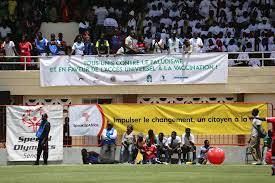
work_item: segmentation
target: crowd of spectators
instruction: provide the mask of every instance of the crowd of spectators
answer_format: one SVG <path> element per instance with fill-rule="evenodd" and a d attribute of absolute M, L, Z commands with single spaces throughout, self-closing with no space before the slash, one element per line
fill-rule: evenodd
<path fill-rule="evenodd" d="M 104 0 L 100 1 L 78 0 L 2 0 L 0 3 L 0 36 L 1 54 L 9 56 L 20 55 L 24 56 L 35 55 L 62 55 L 69 54 L 83 55 L 124 54 L 161 53 L 182 53 L 223 52 L 250 52 L 275 51 L 275 40 L 274 35 L 275 29 L 270 22 L 271 18 L 271 12 L 274 5 L 272 0 L 150 0 L 130 0 L 118 1 Z M 53 33 L 48 41 L 39 31 L 41 22 L 79 22 L 79 34 L 76 38 L 73 45 L 67 45 L 61 32 L 57 37 Z M 248 54 L 240 55 L 239 58 L 250 58 Z M 269 57 L 275 58 L 274 54 L 268 56 Z M 31 62 L 30 57 L 26 61 Z"/>

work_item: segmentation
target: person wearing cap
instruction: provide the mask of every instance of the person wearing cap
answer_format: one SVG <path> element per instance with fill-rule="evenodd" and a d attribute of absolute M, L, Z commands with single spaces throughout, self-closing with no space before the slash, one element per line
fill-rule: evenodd
<path fill-rule="evenodd" d="M 116 147 L 117 133 L 116 129 L 113 128 L 113 124 L 109 122 L 107 124 L 107 128 L 104 129 L 101 136 L 102 144 L 101 153 L 100 153 L 102 157 L 104 157 L 108 158 L 108 156 L 110 156 L 109 160 L 110 159 L 114 160 L 115 158 L 115 151 Z"/>
<path fill-rule="evenodd" d="M 193 134 L 191 134 L 191 129 L 186 127 L 185 132 L 182 136 L 182 146 L 183 158 L 184 162 L 190 161 L 189 153 L 190 151 L 193 155 L 193 159 L 192 162 L 195 163 L 196 157 L 196 152 L 195 139 Z"/>
<path fill-rule="evenodd" d="M 168 38 L 169 53 L 171 54 L 180 53 L 180 47 L 179 49 L 180 45 L 180 40 L 175 36 L 177 36 L 177 32 L 175 30 L 172 34 L 172 36 L 169 40 Z"/>
<path fill-rule="evenodd" d="M 34 165 L 39 165 L 39 160 L 42 152 L 43 150 L 43 155 L 44 165 L 47 165 L 48 155 L 48 138 L 51 126 L 47 119 L 48 119 L 48 116 L 45 112 L 42 116 L 41 122 L 38 131 L 36 133 L 36 137 L 37 137 L 39 141 L 38 142 L 37 153 L 37 157 L 35 162 Z"/>

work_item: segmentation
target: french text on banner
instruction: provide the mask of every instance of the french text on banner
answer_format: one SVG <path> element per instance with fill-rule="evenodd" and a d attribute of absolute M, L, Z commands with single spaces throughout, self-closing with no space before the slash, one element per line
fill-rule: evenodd
<path fill-rule="evenodd" d="M 206 53 L 208 54 L 180 55 L 149 55 L 108 57 L 86 56 L 59 56 L 48 58 L 40 58 L 40 83 L 42 87 L 57 86 L 82 86 L 105 85 L 151 85 L 174 84 L 196 84 L 219 83 L 227 83 L 228 75 L 228 59 L 226 53 Z"/>

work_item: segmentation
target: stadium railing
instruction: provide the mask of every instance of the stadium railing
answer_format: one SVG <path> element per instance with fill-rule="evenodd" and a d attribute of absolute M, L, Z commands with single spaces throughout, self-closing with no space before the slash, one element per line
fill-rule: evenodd
<path fill-rule="evenodd" d="M 241 66 L 248 66 L 248 63 L 257 60 L 259 60 L 260 64 L 259 66 L 275 66 L 275 51 L 271 51 L 273 52 L 224 52 L 228 54 L 228 59 L 229 63 L 233 63 L 228 65 L 232 67 Z M 0 56 L 0 70 L 39 70 L 39 58 L 43 58 L 43 56 L 4 56 Z M 239 55 L 246 55 L 249 57 L 243 58 L 238 58 Z M 31 58 L 32 59 L 30 63 L 27 62 L 27 58 Z M 138 56 L 153 55 L 151 54 L 141 54 Z M 20 62 L 19 58 L 24 58 L 24 62 Z M 44 56 L 45 57 L 47 58 L 51 57 L 55 57 L 53 56 Z M 122 55 L 125 56 L 131 56 L 129 55 Z M 269 57 L 272 55 L 273 58 Z M 67 56 L 69 55 L 65 55 L 63 56 Z M 203 54 L 205 53 L 200 53 Z M 115 56 L 118 57 L 120 56 Z"/>

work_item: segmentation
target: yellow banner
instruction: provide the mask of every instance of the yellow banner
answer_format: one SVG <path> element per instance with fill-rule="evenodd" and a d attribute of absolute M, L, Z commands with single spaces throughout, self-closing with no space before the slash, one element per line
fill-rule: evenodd
<path fill-rule="evenodd" d="M 153 129 L 156 134 L 162 132 L 166 135 L 170 135 L 172 131 L 176 131 L 178 134 L 182 134 L 185 130 L 185 128 L 191 128 L 193 134 L 212 135 L 222 134 L 241 135 L 250 134 L 252 127 L 250 118 L 252 109 L 257 108 L 260 110 L 260 117 L 267 117 L 267 104 L 237 104 L 123 104 L 101 105 L 106 120 L 107 120 L 113 123 L 119 134 L 121 134 L 125 131 L 128 124 L 132 124 L 135 132 L 147 133 L 149 129 Z M 266 129 L 268 124 L 265 123 L 263 125 Z"/>

